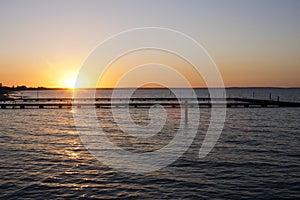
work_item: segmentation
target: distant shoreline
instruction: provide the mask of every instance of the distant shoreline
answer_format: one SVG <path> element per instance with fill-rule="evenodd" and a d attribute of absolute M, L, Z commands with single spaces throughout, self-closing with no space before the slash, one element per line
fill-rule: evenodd
<path fill-rule="evenodd" d="M 18 91 L 37 90 L 74 90 L 73 88 L 48 88 L 44 87 L 32 88 L 27 88 L 21 87 L 23 88 L 15 87 L 16 88 L 10 87 L 2 87 L 0 90 Z M 300 89 L 300 87 L 225 87 L 225 89 Z M 135 89 L 137 88 L 125 87 L 123 88 L 80 88 L 75 90 L 109 90 L 117 89 L 122 90 L 131 89 Z M 167 89 L 169 88 L 164 88 L 147 87 L 143 88 L 139 88 L 139 89 L 152 90 L 158 90 Z M 220 88 L 212 88 L 200 87 L 196 87 L 192 89 L 222 89 Z M 189 88 L 185 88 L 176 87 L 172 88 L 169 89 L 191 89 Z"/>

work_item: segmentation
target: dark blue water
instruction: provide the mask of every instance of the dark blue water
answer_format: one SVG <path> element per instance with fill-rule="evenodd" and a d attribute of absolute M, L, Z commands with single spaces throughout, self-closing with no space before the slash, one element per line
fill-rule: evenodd
<path fill-rule="evenodd" d="M 226 122 L 221 136 L 211 153 L 203 159 L 198 158 L 199 149 L 208 126 L 209 122 L 210 109 L 202 109 L 200 123 L 197 136 L 187 152 L 171 165 L 157 171 L 145 174 L 137 174 L 120 172 L 102 164 L 87 151 L 79 139 L 73 119 L 73 111 L 66 109 L 27 109 L 23 110 L 15 109 L 0 110 L 0 199 L 60 199 L 67 198 L 78 199 L 82 198 L 93 199 L 209 199 L 213 198 L 222 199 L 276 199 L 300 199 L 300 193 L 300 108 L 233 108 L 227 110 Z M 98 115 L 105 124 L 108 132 L 112 134 L 118 134 L 117 124 L 110 123 L 109 110 L 98 110 Z M 173 131 L 172 126 L 176 127 L 179 109 L 172 109 L 168 110 L 173 117 L 170 121 L 165 131 L 171 133 L 159 138 L 160 142 L 168 142 Z M 279 91 L 282 98 L 299 100 L 299 90 L 295 91 Z M 135 109 L 136 118 L 141 111 L 141 121 L 143 113 L 148 110 Z M 151 147 L 145 146 L 140 150 L 156 148 L 154 143 Z M 244 95 L 252 95 L 252 91 L 244 91 Z M 268 91 L 264 91 L 267 99 L 269 95 Z"/>

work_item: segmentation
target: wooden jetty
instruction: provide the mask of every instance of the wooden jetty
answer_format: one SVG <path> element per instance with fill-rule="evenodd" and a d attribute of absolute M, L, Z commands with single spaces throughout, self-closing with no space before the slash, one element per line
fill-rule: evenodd
<path fill-rule="evenodd" d="M 121 108 L 133 107 L 134 108 L 148 108 L 154 106 L 158 104 L 165 107 L 174 108 L 178 108 L 182 106 L 194 107 L 199 106 L 200 108 L 205 107 L 209 108 L 213 106 L 225 106 L 229 108 L 244 108 L 267 107 L 300 107 L 300 102 L 289 102 L 269 100 L 256 99 L 244 98 L 222 98 L 218 99 L 204 98 L 198 98 L 196 102 L 195 99 L 188 98 L 184 98 L 178 99 L 174 97 L 168 98 L 154 98 L 140 98 L 142 97 L 136 98 L 134 97 L 130 99 L 120 98 L 76 98 L 28 98 L 16 99 L 12 101 L 6 101 L 0 102 L 0 109 L 29 109 L 36 108 L 40 109 L 51 108 L 70 108 L 74 107 L 79 108 L 85 107 L 106 108 L 116 107 Z"/>

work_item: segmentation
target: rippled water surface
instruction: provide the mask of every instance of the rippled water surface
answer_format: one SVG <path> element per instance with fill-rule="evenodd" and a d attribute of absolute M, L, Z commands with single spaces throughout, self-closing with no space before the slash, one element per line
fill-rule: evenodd
<path fill-rule="evenodd" d="M 252 199 L 257 198 L 270 199 L 279 198 L 300 199 L 300 117 L 300 108 L 237 108 L 227 109 L 227 115 L 224 129 L 218 142 L 210 154 L 202 159 L 198 158 L 199 149 L 209 123 L 210 109 L 203 108 L 201 112 L 200 124 L 197 136 L 187 152 L 171 165 L 155 172 L 144 174 L 136 174 L 120 172 L 106 166 L 93 157 L 83 146 L 77 133 L 73 118 L 73 112 L 69 109 L 12 109 L 0 110 L 0 199 L 32 199 L 86 198 L 95 199 L 119 198 L 146 199 L 192 199 L 211 198 L 232 199 L 247 198 Z M 167 109 L 168 119 L 162 133 L 148 143 L 137 141 L 132 137 L 124 138 L 117 125 L 112 121 L 109 109 L 97 109 L 100 124 L 114 143 L 129 151 L 137 150 L 143 152 L 158 149 L 169 142 L 175 134 L 180 120 L 180 109 L 171 109 Z M 148 124 L 147 109 L 131 109 L 131 114 L 136 123 Z"/>

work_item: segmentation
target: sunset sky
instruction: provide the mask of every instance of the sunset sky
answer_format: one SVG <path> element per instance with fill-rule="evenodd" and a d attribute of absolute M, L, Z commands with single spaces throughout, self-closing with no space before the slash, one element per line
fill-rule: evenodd
<path fill-rule="evenodd" d="M 219 69 L 226 87 L 248 87 L 259 86 L 300 87 L 300 0 L 192 0 L 106 0 L 0 0 L 0 83 L 8 86 L 26 85 L 32 87 L 42 86 L 49 87 L 69 87 L 76 76 L 82 64 L 92 50 L 100 43 L 111 36 L 125 30 L 141 27 L 162 27 L 177 30 L 190 36 L 200 43 L 207 50 Z M 133 54 L 126 58 L 121 58 L 114 66 L 114 71 L 109 71 L 99 87 L 112 87 L 122 74 L 122 70 L 129 69 L 124 66 L 134 61 L 136 57 L 148 59 L 152 57 L 155 61 L 155 52 L 144 52 L 143 55 Z M 178 66 L 188 79 L 189 74 L 193 74 L 191 67 L 176 58 L 166 54 L 161 55 L 174 67 Z M 192 78 L 191 84 L 196 87 L 206 86 L 201 80 L 197 81 Z M 170 76 L 165 78 L 170 80 L 170 86 L 181 86 Z"/>

